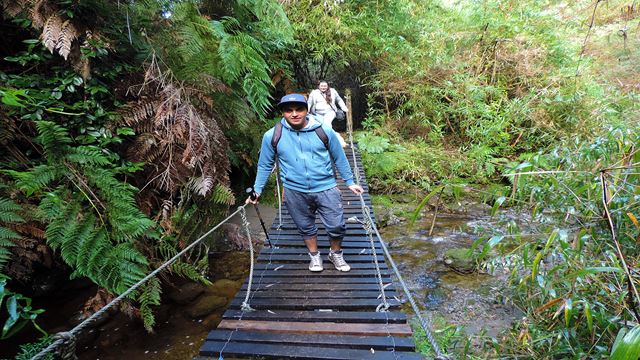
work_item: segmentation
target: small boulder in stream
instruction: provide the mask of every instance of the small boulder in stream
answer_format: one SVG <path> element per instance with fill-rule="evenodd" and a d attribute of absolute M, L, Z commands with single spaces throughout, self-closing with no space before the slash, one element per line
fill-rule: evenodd
<path fill-rule="evenodd" d="M 228 299 L 232 299 L 241 287 L 242 282 L 226 279 L 218 280 L 208 287 L 207 286 L 206 293 L 218 296 L 222 296 Z"/>
<path fill-rule="evenodd" d="M 467 274 L 476 271 L 476 265 L 473 256 L 468 248 L 452 248 L 447 250 L 444 255 L 444 263 L 453 270 L 459 273 Z"/>
<path fill-rule="evenodd" d="M 201 284 L 195 283 L 187 283 L 183 285 L 172 291 L 167 296 L 176 303 L 179 304 L 184 305 L 189 303 L 197 297 L 204 292 L 205 288 Z"/>
<path fill-rule="evenodd" d="M 227 302 L 227 298 L 219 296 L 209 295 L 211 294 L 205 294 L 198 299 L 194 304 L 190 306 L 187 312 L 190 317 L 195 319 L 212 313 L 216 310 L 226 306 Z"/>

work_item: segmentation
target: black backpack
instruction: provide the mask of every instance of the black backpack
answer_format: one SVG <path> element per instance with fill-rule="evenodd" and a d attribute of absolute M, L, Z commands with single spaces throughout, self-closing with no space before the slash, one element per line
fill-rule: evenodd
<path fill-rule="evenodd" d="M 279 122 L 275 124 L 274 129 L 273 138 L 272 136 L 271 144 L 277 156 L 277 145 L 281 137 L 282 133 L 283 123 Z M 325 131 L 324 131 L 321 126 L 314 130 L 317 135 L 323 143 L 326 149 L 329 150 L 329 140 L 327 135 Z"/>
<path fill-rule="evenodd" d="M 279 168 L 277 148 L 277 145 L 281 137 L 282 133 L 283 124 L 281 122 L 277 122 L 274 127 L 274 131 L 271 143 L 275 153 L 275 169 L 279 180 L 280 176 L 278 166 Z M 329 140 L 327 135 L 325 131 L 320 126 L 313 130 L 323 143 L 326 149 L 329 150 Z M 329 151 L 330 158 L 333 164 L 333 159 Z M 334 170 L 334 177 L 336 177 L 335 168 Z"/>

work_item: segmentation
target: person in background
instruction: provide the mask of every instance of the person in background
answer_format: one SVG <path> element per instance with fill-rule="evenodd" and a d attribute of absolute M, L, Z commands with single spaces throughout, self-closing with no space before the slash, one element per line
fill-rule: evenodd
<path fill-rule="evenodd" d="M 309 95 L 307 102 L 308 104 L 309 113 L 323 119 L 323 123 L 332 128 L 332 123 L 336 116 L 336 112 L 339 108 L 347 114 L 348 110 L 343 100 L 335 89 L 331 88 L 326 81 L 323 80 L 318 83 L 318 88 L 313 90 Z M 346 142 L 339 133 L 336 133 L 342 147 L 346 147 Z"/>
<path fill-rule="evenodd" d="M 317 244 L 317 236 L 318 230 L 315 224 L 316 213 L 320 215 L 330 240 L 330 248 L 328 259 L 338 271 L 349 271 L 350 267 L 344 259 L 341 245 L 346 229 L 341 193 L 338 187 L 332 165 L 332 160 L 349 190 L 356 194 L 363 194 L 363 188 L 354 183 L 354 177 L 345 154 L 338 141 L 337 134 L 331 127 L 320 123 L 315 116 L 308 115 L 306 98 L 300 94 L 290 94 L 283 97 L 278 105 L 283 117 L 278 125 L 264 133 L 254 186 L 255 197 L 247 198 L 246 203 L 258 204 L 260 195 L 277 160 L 279 164 L 279 171 L 286 193 L 286 206 L 308 250 L 310 258 L 309 271 L 318 272 L 323 270 L 323 262 Z M 278 127 L 280 132 L 279 139 L 274 147 L 273 140 Z M 320 136 L 320 131 L 326 139 L 327 145 Z"/>

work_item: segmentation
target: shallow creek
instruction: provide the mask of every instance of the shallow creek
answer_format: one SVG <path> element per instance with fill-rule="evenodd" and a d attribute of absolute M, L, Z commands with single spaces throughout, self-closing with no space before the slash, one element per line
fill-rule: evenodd
<path fill-rule="evenodd" d="M 502 302 L 502 291 L 507 276 L 501 272 L 491 275 L 476 272 L 464 273 L 453 269 L 445 263 L 447 250 L 458 248 L 469 248 L 481 230 L 495 226 L 496 220 L 491 218 L 486 210 L 477 207 L 471 213 L 438 214 L 430 236 L 433 213 L 428 213 L 417 221 L 410 229 L 405 222 L 396 225 L 384 227 L 380 231 L 406 283 L 418 305 L 441 327 L 443 323 L 464 327 L 464 332 L 470 336 L 478 334 L 484 329 L 489 336 L 495 336 L 510 325 L 519 314 L 517 310 Z M 411 312 L 410 304 L 406 303 L 406 311 Z"/>

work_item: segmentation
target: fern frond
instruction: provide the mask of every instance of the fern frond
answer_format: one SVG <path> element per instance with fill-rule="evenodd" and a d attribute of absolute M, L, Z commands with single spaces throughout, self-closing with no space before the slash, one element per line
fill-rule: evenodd
<path fill-rule="evenodd" d="M 144 326 L 147 331 L 151 332 L 155 323 L 155 317 L 151 308 L 151 306 L 160 305 L 161 283 L 156 277 L 152 278 L 144 285 L 140 295 L 137 297 L 140 302 L 140 311 Z"/>
<path fill-rule="evenodd" d="M 52 53 L 53 53 L 57 46 L 60 36 L 62 29 L 63 21 L 58 15 L 54 13 L 45 21 L 43 31 L 41 35 L 42 40 L 46 48 Z"/>
<path fill-rule="evenodd" d="M 12 0 L 4 0 L 1 5 L 4 12 L 11 17 L 15 17 L 23 11 L 27 4 L 27 1 L 23 0 L 18 1 Z"/>
<path fill-rule="evenodd" d="M 50 183 L 61 175 L 59 167 L 47 165 L 39 165 L 32 168 L 28 171 L 24 172 L 9 170 L 4 171 L 4 173 L 16 179 L 16 187 L 24 191 L 29 196 L 42 190 L 47 187 Z"/>
<path fill-rule="evenodd" d="M 18 239 L 22 237 L 14 231 L 0 225 L 0 274 L 3 269 L 5 264 L 9 261 L 11 252 L 7 249 L 16 245 L 10 240 Z M 7 223 L 17 223 L 24 222 L 24 219 L 17 212 L 21 210 L 20 206 L 11 200 L 6 198 L 0 198 L 0 222 Z"/>
<path fill-rule="evenodd" d="M 23 222 L 24 220 L 17 212 L 22 208 L 17 204 L 11 200 L 6 198 L 0 198 L 0 222 Z"/>
<path fill-rule="evenodd" d="M 71 45 L 73 41 L 77 38 L 78 34 L 77 30 L 73 24 L 70 20 L 67 20 L 61 25 L 59 35 L 57 40 L 56 49 L 61 56 L 66 60 L 71 51 Z"/>
<path fill-rule="evenodd" d="M 231 189 L 221 184 L 216 184 L 216 185 L 212 194 L 212 199 L 215 203 L 220 204 L 229 205 L 229 206 L 234 204 L 236 200 L 234 195 Z"/>
<path fill-rule="evenodd" d="M 46 4 L 47 0 L 36 0 L 29 12 L 30 17 L 34 28 L 39 29 L 43 27 L 45 23 L 46 19 L 42 14 L 42 11 Z"/>
<path fill-rule="evenodd" d="M 49 121 L 37 121 L 36 123 L 39 134 L 37 138 L 44 149 L 45 153 L 51 162 L 56 159 L 67 153 L 69 145 L 72 141 L 66 129 L 61 126 Z"/>
<path fill-rule="evenodd" d="M 9 241 L 14 239 L 18 239 L 21 237 L 19 234 L 12 230 L 8 228 L 0 226 L 0 247 L 5 246 L 13 246 L 13 242 Z"/>
<path fill-rule="evenodd" d="M 194 265 L 183 262 L 176 262 L 170 266 L 171 271 L 178 275 L 182 276 L 191 280 L 207 284 L 209 281 Z"/>
<path fill-rule="evenodd" d="M 131 103 L 124 107 L 121 113 L 126 125 L 133 128 L 138 133 L 150 132 L 143 129 L 139 128 L 140 125 L 146 123 L 146 120 L 154 116 L 158 105 L 156 101 L 151 99 L 145 99 L 143 98 L 135 103 Z"/>
<path fill-rule="evenodd" d="M 66 155 L 66 159 L 74 163 L 82 165 L 89 165 L 106 166 L 111 165 L 111 161 L 104 155 L 104 150 L 96 146 L 79 146 L 70 150 L 70 154 Z"/>

